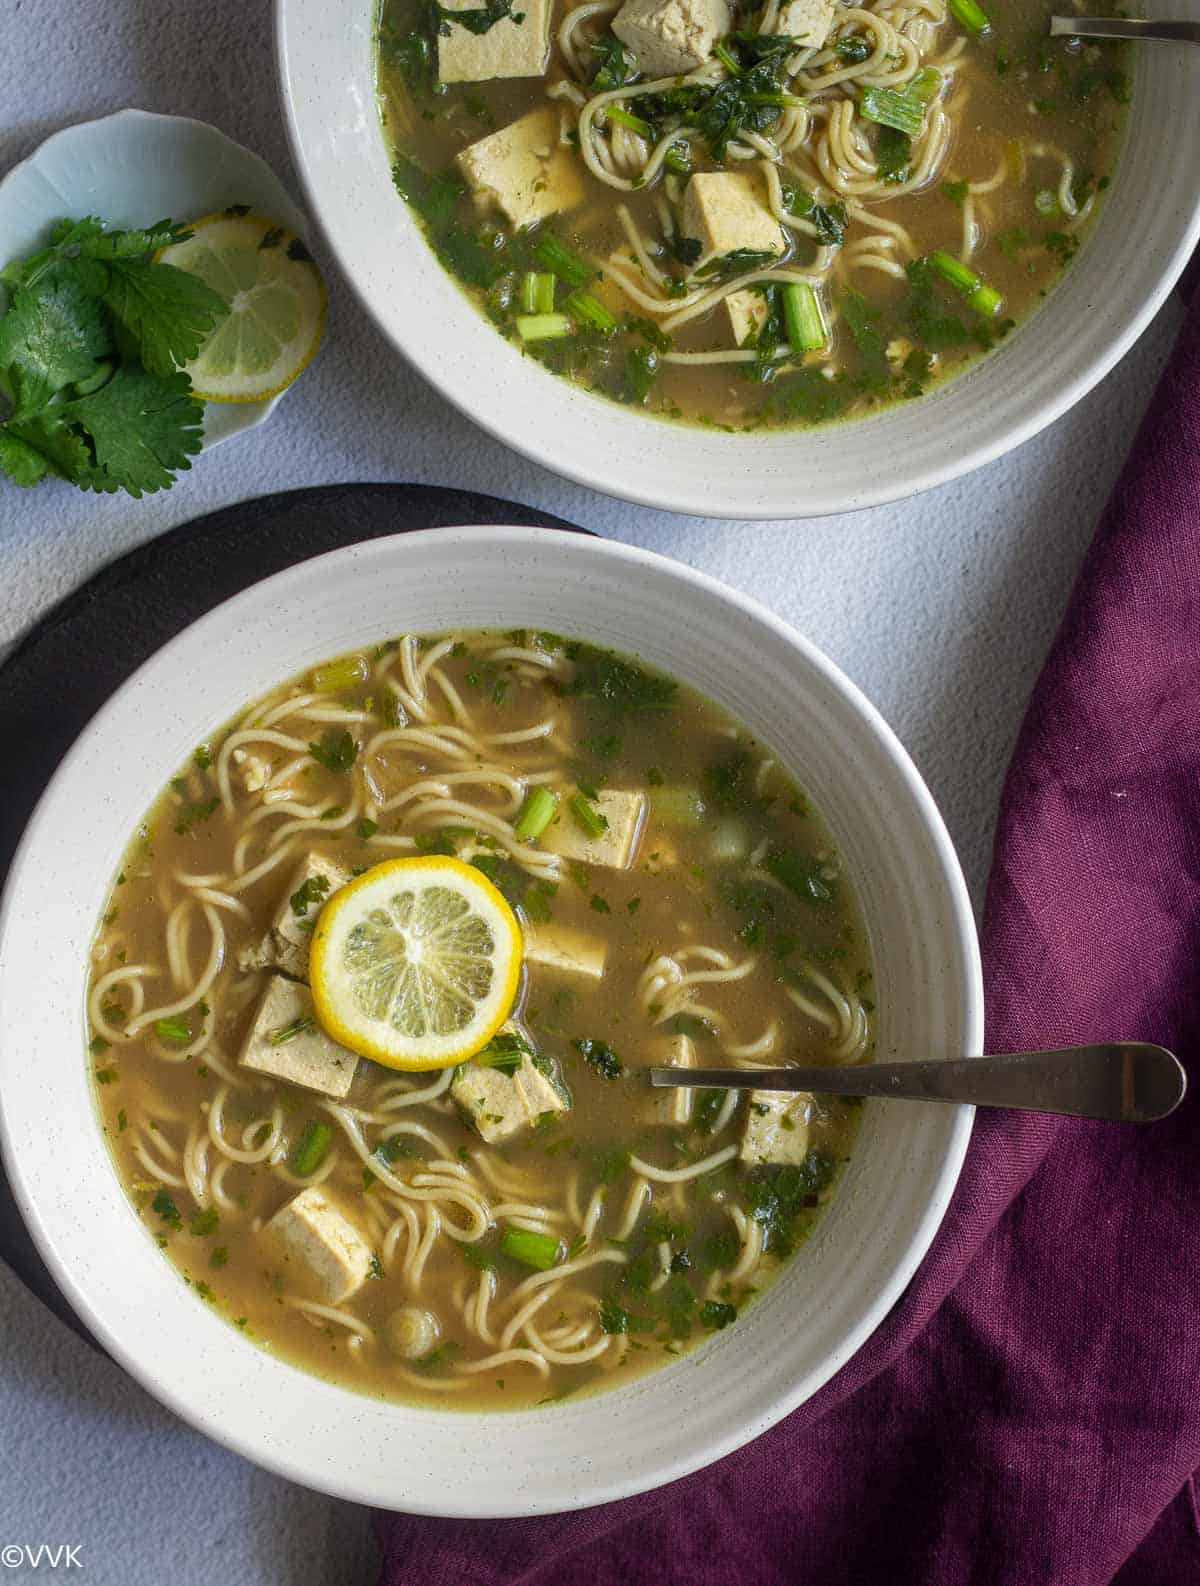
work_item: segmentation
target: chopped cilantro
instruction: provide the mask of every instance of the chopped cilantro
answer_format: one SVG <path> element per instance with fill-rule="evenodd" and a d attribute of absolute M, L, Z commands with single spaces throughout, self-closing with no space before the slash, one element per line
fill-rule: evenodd
<path fill-rule="evenodd" d="M 606 1042 L 589 1039 L 580 1039 L 572 1042 L 573 1046 L 590 1066 L 594 1068 L 599 1076 L 607 1080 L 612 1080 L 622 1076 L 626 1066 Z"/>
<path fill-rule="evenodd" d="M 166 1190 L 160 1189 L 154 1197 L 151 1203 L 151 1207 L 164 1223 L 177 1229 L 182 1226 L 182 1219 L 176 1203 Z"/>
<path fill-rule="evenodd" d="M 298 918 L 304 918 L 308 913 L 310 908 L 321 903 L 329 892 L 330 884 L 327 876 L 315 874 L 306 879 L 300 887 L 290 895 L 289 903 L 293 914 Z"/>
<path fill-rule="evenodd" d="M 349 731 L 329 727 L 318 742 L 310 742 L 308 746 L 312 758 L 329 771 L 335 773 L 344 773 L 349 771 L 357 755 L 357 747 Z"/>
<path fill-rule="evenodd" d="M 672 679 L 648 671 L 609 652 L 581 644 L 570 646 L 568 653 L 576 668 L 568 692 L 599 703 L 620 714 L 668 710 L 674 705 L 678 686 Z"/>
<path fill-rule="evenodd" d="M 700 1319 L 703 1326 L 710 1330 L 722 1330 L 736 1320 L 738 1312 L 735 1305 L 712 1300 L 704 1302 L 700 1310 Z"/>
<path fill-rule="evenodd" d="M 174 831 L 178 834 L 183 835 L 190 831 L 193 826 L 210 818 L 219 806 L 220 798 L 215 796 L 206 801 L 186 801 L 176 812 Z"/>

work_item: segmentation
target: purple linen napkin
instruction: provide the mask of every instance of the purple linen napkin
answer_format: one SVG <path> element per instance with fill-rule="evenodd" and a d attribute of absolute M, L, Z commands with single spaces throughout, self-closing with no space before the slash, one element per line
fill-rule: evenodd
<path fill-rule="evenodd" d="M 983 929 L 990 1050 L 1030 1048 L 1107 1038 L 1148 1038 L 1170 1045 L 1188 1062 L 1194 1091 L 1171 1120 L 1143 1129 L 981 1113 L 953 1205 L 926 1261 L 900 1305 L 854 1360 L 811 1401 L 750 1447 L 662 1491 L 571 1516 L 471 1523 L 381 1515 L 382 1586 L 784 1586 L 1183 1586 L 1200 1581 L 1200 1524 L 1194 1480 L 1200 1457 L 1200 1048 L 1200 313 L 1193 310 L 1103 520 L 1025 722 L 1005 787 Z"/>

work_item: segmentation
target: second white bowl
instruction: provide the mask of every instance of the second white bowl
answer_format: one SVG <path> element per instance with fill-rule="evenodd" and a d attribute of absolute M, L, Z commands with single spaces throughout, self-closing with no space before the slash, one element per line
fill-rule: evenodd
<path fill-rule="evenodd" d="M 376 106 L 372 0 L 276 0 L 279 70 L 292 147 L 311 207 L 350 282 L 386 336 L 465 414 L 520 453 L 598 490 L 649 505 L 700 515 L 742 518 L 802 518 L 870 506 L 935 486 L 988 462 L 1035 434 L 1083 396 L 1127 352 L 1160 306 L 1200 238 L 1200 191 L 1193 152 L 1200 146 L 1200 52 L 1186 44 L 1141 46 L 1124 148 L 1098 224 L 1046 304 L 985 360 L 918 401 L 901 403 L 872 418 L 806 431 L 730 435 L 656 420 L 598 397 L 547 372 L 496 333 L 437 262 L 408 208 L 396 195 Z M 1163 0 L 1155 14 L 1187 17 L 1183 0 Z"/>

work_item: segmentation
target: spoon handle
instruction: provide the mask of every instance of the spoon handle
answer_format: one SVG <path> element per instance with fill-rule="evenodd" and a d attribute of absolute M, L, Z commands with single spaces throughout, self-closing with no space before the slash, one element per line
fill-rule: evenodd
<path fill-rule="evenodd" d="M 654 1067 L 649 1070 L 651 1086 L 824 1092 L 843 1095 L 967 1104 L 1117 1121 L 1146 1122 L 1166 1116 L 1182 1101 L 1186 1087 L 1186 1073 L 1177 1058 L 1163 1047 L 1147 1043 L 1128 1042 L 1099 1044 L 1065 1049 L 970 1058 L 839 1067 L 758 1069 Z"/>
<path fill-rule="evenodd" d="M 1137 18 L 1066 16 L 1055 15 L 1050 18 L 1049 33 L 1052 37 L 1072 36 L 1081 38 L 1126 39 L 1177 42 L 1200 42 L 1200 23 L 1186 20 L 1154 21 Z"/>

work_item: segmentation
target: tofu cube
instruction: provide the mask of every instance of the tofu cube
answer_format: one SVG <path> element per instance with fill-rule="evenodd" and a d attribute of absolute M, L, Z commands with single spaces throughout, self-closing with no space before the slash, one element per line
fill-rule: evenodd
<path fill-rule="evenodd" d="M 551 9 L 550 0 L 519 0 L 512 15 L 502 17 L 480 35 L 453 21 L 453 12 L 479 9 L 481 0 L 443 0 L 440 16 L 445 31 L 438 31 L 438 78 L 445 83 L 536 77 L 544 75 L 548 64 Z"/>
<path fill-rule="evenodd" d="M 779 255 L 785 251 L 786 240 L 782 227 L 770 211 L 763 182 L 757 176 L 728 172 L 700 172 L 690 179 L 685 193 L 682 220 L 683 236 L 700 240 L 702 253 L 692 269 L 694 273 L 713 260 L 741 251 Z"/>
<path fill-rule="evenodd" d="M 796 38 L 798 48 L 809 50 L 823 47 L 833 27 L 837 8 L 834 0 L 788 0 L 781 8 L 775 29 L 776 35 Z"/>
<path fill-rule="evenodd" d="M 266 1225 L 284 1251 L 286 1260 L 295 1263 L 319 1293 L 324 1303 L 340 1305 L 358 1290 L 370 1273 L 372 1250 L 355 1227 L 320 1186 L 313 1186 L 304 1190 L 282 1208 Z"/>
<path fill-rule="evenodd" d="M 646 799 L 643 793 L 601 789 L 593 806 L 607 823 L 606 829 L 598 835 L 591 835 L 581 827 L 568 807 L 569 795 L 561 801 L 558 815 L 542 836 L 540 845 L 569 859 L 589 864 L 624 869 L 630 866 L 646 810 Z"/>
<path fill-rule="evenodd" d="M 694 71 L 708 59 L 715 45 L 730 29 L 730 11 L 726 0 L 625 0 L 612 23 L 613 32 L 633 51 L 640 71 L 649 78 L 676 76 Z"/>
<path fill-rule="evenodd" d="M 607 949 L 604 942 L 567 926 L 537 927 L 526 934 L 524 955 L 526 963 L 581 976 L 597 981 L 603 978 Z"/>
<path fill-rule="evenodd" d="M 240 1054 L 242 1067 L 339 1099 L 346 1097 L 352 1083 L 358 1060 L 356 1055 L 330 1039 L 316 1021 L 312 996 L 307 986 L 278 975 L 271 975 Z M 305 1021 L 297 1033 L 280 1040 L 280 1032 L 287 1032 L 300 1021 Z"/>
<path fill-rule="evenodd" d="M 750 337 L 757 335 L 769 313 L 767 299 L 755 289 L 742 289 L 727 296 L 724 301 L 731 325 L 735 346 L 742 347 Z"/>
<path fill-rule="evenodd" d="M 572 148 L 561 143 L 558 108 L 547 104 L 462 150 L 457 157 L 460 168 L 480 202 L 498 207 L 515 227 L 527 226 L 582 203 L 584 193 L 578 156 Z"/>
<path fill-rule="evenodd" d="M 244 949 L 239 955 L 239 967 L 244 970 L 273 967 L 307 983 L 309 949 L 314 925 L 324 902 L 350 879 L 348 872 L 319 853 L 310 852 L 292 876 L 284 890 L 282 901 L 271 927 L 261 943 Z"/>
<path fill-rule="evenodd" d="M 556 1114 L 568 1110 L 568 1105 L 548 1076 L 541 1071 L 526 1053 L 511 1076 L 496 1067 L 470 1062 L 460 1065 L 451 1086 L 451 1096 L 464 1115 L 486 1143 L 496 1143 L 532 1126 L 546 1113 Z"/>
<path fill-rule="evenodd" d="M 814 1099 L 808 1092 L 783 1092 L 752 1090 L 749 1094 L 739 1159 L 750 1164 L 774 1163 L 798 1165 L 803 1162 L 808 1150 L 808 1126 Z"/>
<path fill-rule="evenodd" d="M 656 1089 L 653 1093 L 654 1122 L 670 1126 L 687 1126 L 691 1120 L 695 1092 L 687 1089 Z M 662 1055 L 654 1058 L 655 1064 L 685 1067 L 695 1067 L 695 1053 L 692 1041 L 685 1034 L 673 1037 Z"/>

